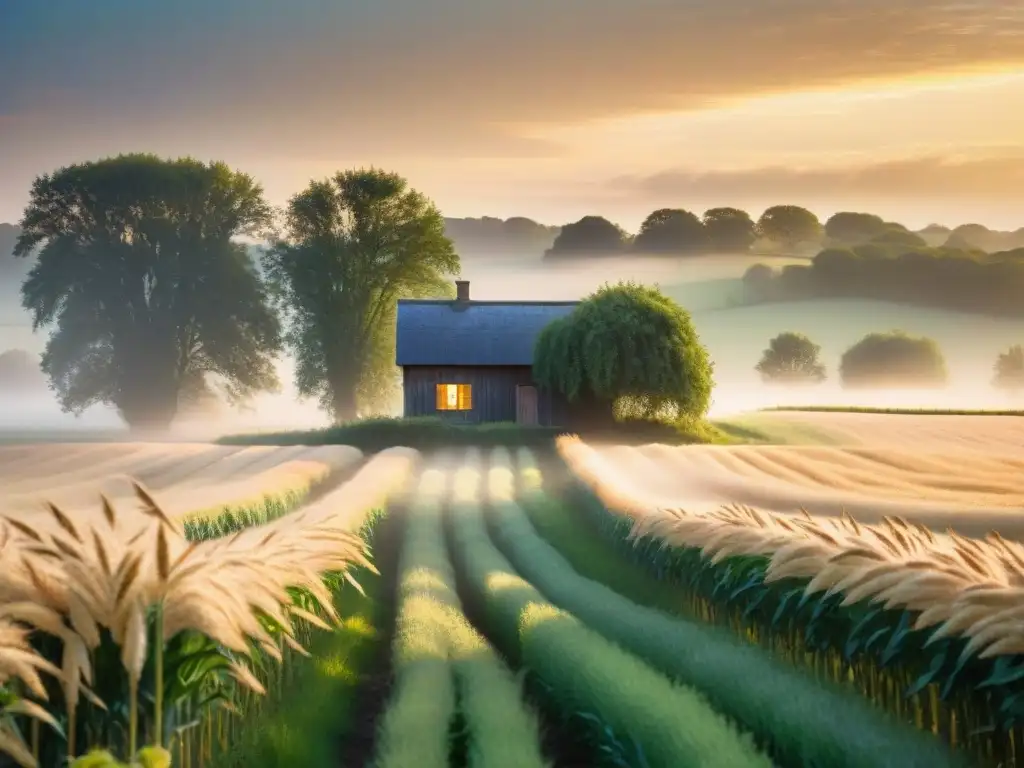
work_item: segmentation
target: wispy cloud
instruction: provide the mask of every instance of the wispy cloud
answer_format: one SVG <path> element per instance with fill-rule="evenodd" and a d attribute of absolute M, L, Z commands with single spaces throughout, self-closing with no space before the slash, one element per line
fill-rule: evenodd
<path fill-rule="evenodd" d="M 811 168 L 765 167 L 737 170 L 706 172 L 677 169 L 646 176 L 620 176 L 609 181 L 607 186 L 623 194 L 652 198 L 671 196 L 686 199 L 702 198 L 711 199 L 815 198 L 821 200 L 854 202 L 875 199 L 1024 201 L 1024 151 L 1011 150 L 1005 153 L 955 157 L 931 156 L 856 165 Z"/>

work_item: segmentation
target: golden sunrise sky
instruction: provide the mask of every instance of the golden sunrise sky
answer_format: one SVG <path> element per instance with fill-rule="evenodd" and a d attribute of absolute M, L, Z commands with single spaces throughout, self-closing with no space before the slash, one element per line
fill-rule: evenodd
<path fill-rule="evenodd" d="M 64 164 L 132 150 L 223 160 L 256 176 L 279 205 L 313 178 L 353 166 L 376 165 L 400 172 L 451 216 L 524 215 L 555 225 L 595 212 L 633 228 L 653 207 L 739 205 L 757 215 L 768 204 L 805 204 L 824 217 L 839 209 L 871 210 L 913 226 L 974 221 L 1000 228 L 1024 227 L 1024 3 L 1016 0 L 371 0 L 355 2 L 248 0 L 0 0 L 0 221 L 17 221 L 33 177 Z"/>

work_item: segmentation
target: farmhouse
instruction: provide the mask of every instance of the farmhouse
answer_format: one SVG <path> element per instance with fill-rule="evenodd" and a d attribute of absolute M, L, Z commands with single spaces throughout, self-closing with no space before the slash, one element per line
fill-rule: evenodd
<path fill-rule="evenodd" d="M 530 425 L 563 426 L 566 418 L 566 402 L 560 395 L 537 389 L 532 374 L 534 344 L 541 331 L 549 322 L 568 315 L 578 302 L 500 301 L 472 301 L 468 281 L 456 281 L 457 298 L 453 300 L 399 300 L 397 314 L 396 364 L 403 370 L 404 412 L 406 417 L 432 415 L 467 423 L 514 422 Z"/>

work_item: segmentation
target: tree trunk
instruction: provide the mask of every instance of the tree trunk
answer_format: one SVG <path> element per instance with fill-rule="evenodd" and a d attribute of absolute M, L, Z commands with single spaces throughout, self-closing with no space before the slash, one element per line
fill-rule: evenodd
<path fill-rule="evenodd" d="M 335 424 L 340 424 L 356 420 L 358 416 L 357 395 L 356 397 L 357 380 L 349 380 L 349 377 L 344 377 L 341 381 L 331 382 L 332 393 L 331 406 L 332 417 Z"/>

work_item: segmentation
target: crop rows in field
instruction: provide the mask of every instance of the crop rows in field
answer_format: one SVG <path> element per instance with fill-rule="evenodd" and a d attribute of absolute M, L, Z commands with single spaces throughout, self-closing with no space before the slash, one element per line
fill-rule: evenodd
<path fill-rule="evenodd" d="M 572 554 L 595 529 L 571 527 L 566 504 L 543 490 L 544 476 L 528 450 L 513 458 L 501 448 L 482 455 L 475 450 L 429 463 L 406 505 L 397 575 L 396 627 L 391 656 L 394 680 L 377 732 L 375 766 L 532 765 L 722 766 L 935 766 L 963 764 L 938 739 L 882 712 L 852 690 L 823 683 L 709 622 L 648 604 L 643 596 L 656 592 L 659 582 L 614 551 Z M 628 569 L 634 590 L 616 581 L 617 569 Z M 541 737 L 554 731 L 576 740 L 572 745 Z M 558 518 L 568 525 L 548 525 Z"/>
<path fill-rule="evenodd" d="M 634 469 L 574 439 L 563 439 L 559 450 L 587 491 L 577 496 L 605 537 L 664 580 L 679 585 L 695 611 L 773 647 L 781 642 L 783 654 L 796 658 L 809 655 L 824 665 L 825 677 L 841 679 L 851 664 L 863 663 L 867 672 L 889 678 L 890 693 L 862 680 L 861 689 L 899 713 L 910 701 L 916 720 L 956 741 L 993 739 L 981 749 L 1010 751 L 1019 737 L 1021 684 L 1020 657 L 1024 650 L 1019 589 L 1024 585 L 1024 546 L 993 533 L 980 541 L 953 534 L 938 535 L 919 524 L 889 517 L 880 525 L 865 525 L 846 515 L 830 518 L 780 514 L 738 506 L 695 512 L 652 502 L 652 495 L 638 490 Z"/>
<path fill-rule="evenodd" d="M 278 513 L 288 511 L 306 499 L 313 489 L 331 477 L 355 468 L 363 456 L 357 449 L 345 446 L 238 447 L 197 444 L 128 443 L 122 444 L 52 444 L 0 447 L 0 502 L 6 515 L 33 526 L 45 524 L 49 516 L 40 512 L 45 501 L 56 505 L 77 520 L 98 515 L 101 495 L 120 506 L 135 504 L 135 483 L 139 483 L 154 496 L 171 519 L 186 517 L 203 518 L 216 515 L 226 509 L 247 510 L 275 503 Z"/>

